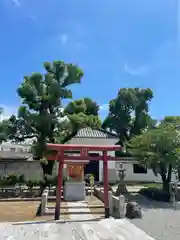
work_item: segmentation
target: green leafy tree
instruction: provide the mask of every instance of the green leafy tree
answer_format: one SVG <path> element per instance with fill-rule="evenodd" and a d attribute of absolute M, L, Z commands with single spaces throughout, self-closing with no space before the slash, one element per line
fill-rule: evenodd
<path fill-rule="evenodd" d="M 66 126 L 67 131 L 66 134 L 69 133 L 69 137 L 70 136 L 74 134 L 80 129 L 86 127 L 96 128 L 100 128 L 101 126 L 101 121 L 98 115 L 99 110 L 99 106 L 96 102 L 89 98 L 82 98 L 84 99 L 79 99 L 71 102 L 68 104 L 64 110 L 64 113 L 69 121 L 68 121 L 65 123 L 70 125 L 68 126 Z M 66 141 L 67 139 L 67 134 L 66 136 Z"/>
<path fill-rule="evenodd" d="M 163 121 L 165 123 L 172 125 L 178 129 L 180 128 L 180 116 L 166 116 Z"/>
<path fill-rule="evenodd" d="M 90 98 L 86 98 L 88 97 L 80 99 L 70 102 L 66 107 L 65 110 L 66 114 L 77 114 L 82 113 L 89 116 L 98 116 L 99 109 L 99 105 L 94 101 Z"/>
<path fill-rule="evenodd" d="M 0 143 L 4 142 L 2 141 L 7 141 L 8 139 L 8 133 L 9 125 L 9 121 L 5 119 L 6 120 L 1 120 L 0 123 Z M 3 113 L 3 109 L 1 108 L 0 108 L 0 115 L 1 117 Z"/>
<path fill-rule="evenodd" d="M 147 88 L 148 89 L 136 88 L 124 88 L 120 89 L 116 98 L 110 101 L 109 106 L 109 113 L 107 117 L 104 121 L 102 127 L 109 130 L 114 131 L 118 134 L 120 141 L 121 146 L 132 137 L 140 134 L 144 131 L 155 126 L 156 122 L 152 120 L 148 113 L 149 108 L 148 105 L 150 101 L 151 101 L 153 97 L 153 93 L 151 89 Z"/>
<path fill-rule="evenodd" d="M 46 148 L 46 143 L 48 142 L 55 143 L 57 135 L 61 134 L 62 129 L 64 128 L 62 109 L 62 99 L 72 99 L 72 92 L 67 88 L 72 84 L 76 83 L 80 83 L 81 77 L 83 76 L 83 72 L 76 66 L 71 64 L 67 64 L 62 61 L 55 61 L 51 64 L 47 62 L 44 65 L 45 70 L 45 74 L 38 73 L 34 73 L 30 76 L 24 77 L 24 81 L 18 88 L 17 92 L 20 97 L 22 101 L 22 105 L 19 109 L 18 113 L 18 117 L 12 116 L 9 121 L 10 125 L 9 130 L 9 135 L 11 139 L 15 139 L 17 141 L 24 141 L 25 139 L 34 138 L 34 144 L 33 151 L 37 159 L 41 160 L 41 164 L 43 169 L 44 175 L 46 174 L 51 175 L 54 161 L 46 161 L 45 157 L 47 153 Z"/>
<path fill-rule="evenodd" d="M 178 158 L 179 160 L 180 154 L 180 137 L 178 131 L 172 126 L 167 124 L 161 123 L 156 129 L 152 129 L 142 134 L 131 139 L 128 145 L 128 150 L 140 163 L 152 168 L 155 174 L 160 173 L 162 179 L 163 185 L 164 190 L 169 191 L 169 184 L 171 180 L 172 175 L 172 171 L 176 168 L 176 162 Z"/>
<path fill-rule="evenodd" d="M 180 131 L 180 116 L 166 116 L 163 121 L 163 122 L 175 127 L 177 130 L 178 131 Z M 180 160 L 178 157 L 177 159 L 175 173 L 177 173 L 179 180 L 180 182 Z"/>

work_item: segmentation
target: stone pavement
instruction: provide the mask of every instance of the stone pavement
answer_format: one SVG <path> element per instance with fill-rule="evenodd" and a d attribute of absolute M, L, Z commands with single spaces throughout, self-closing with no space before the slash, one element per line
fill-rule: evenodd
<path fill-rule="evenodd" d="M 79 202 L 67 202 L 66 204 L 69 210 L 68 209 L 69 213 L 70 211 L 69 218 L 74 221 L 75 220 L 82 221 L 94 219 L 94 217 L 91 213 L 91 210 L 89 208 L 87 203 L 82 201 L 77 201 Z M 82 212 L 83 212 L 83 214 L 79 213 Z"/>
<path fill-rule="evenodd" d="M 65 240 L 70 240 L 74 239 L 79 240 L 118 240 L 116 239 L 123 240 L 156 240 L 151 237 L 141 230 L 125 219 L 118 220 L 110 219 L 105 219 L 100 221 L 95 222 L 89 221 L 91 222 L 70 222 L 62 223 L 54 222 L 48 223 L 34 224 L 14 225 L 9 223 L 5 224 L 0 224 L 0 239 L 3 240 L 41 240 L 45 239 L 58 240 L 60 239 Z"/>
<path fill-rule="evenodd" d="M 132 193 L 130 197 L 130 201 L 134 201 L 140 204 L 143 214 L 143 218 L 141 219 L 135 219 L 131 220 L 131 222 L 158 240 L 179 240 L 180 238 L 180 229 L 179 225 L 180 221 L 180 210 L 176 209 L 176 210 L 172 208 L 172 204 L 170 203 L 161 202 L 149 200 L 146 198 L 136 193 Z"/>
<path fill-rule="evenodd" d="M 90 201 L 85 201 L 69 202 L 63 202 L 61 208 L 60 212 L 61 220 L 70 220 L 74 221 L 79 220 L 77 221 L 95 220 L 104 217 L 104 207 L 102 203 L 100 205 L 98 201 L 95 202 L 88 199 Z M 47 215 L 50 216 L 54 216 L 55 208 L 54 204 L 52 205 L 49 204 L 47 207 L 48 210 Z"/>
<path fill-rule="evenodd" d="M 154 237 L 155 239 L 160 240 L 179 240 L 180 238 L 180 210 L 173 210 L 172 208 L 163 206 L 165 204 L 161 203 L 161 206 L 153 207 L 154 206 L 144 207 L 142 208 L 143 212 L 143 219 L 135 219 L 131 220 L 132 223 Z"/>

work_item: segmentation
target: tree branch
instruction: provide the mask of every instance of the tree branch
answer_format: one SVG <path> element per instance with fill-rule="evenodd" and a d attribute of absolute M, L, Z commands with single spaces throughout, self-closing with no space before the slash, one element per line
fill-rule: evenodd
<path fill-rule="evenodd" d="M 15 140 L 20 142 L 21 141 L 25 141 L 23 140 L 35 138 L 38 136 L 36 135 L 27 136 L 29 135 L 21 137 L 19 136 L 15 136 L 13 137 Z"/>

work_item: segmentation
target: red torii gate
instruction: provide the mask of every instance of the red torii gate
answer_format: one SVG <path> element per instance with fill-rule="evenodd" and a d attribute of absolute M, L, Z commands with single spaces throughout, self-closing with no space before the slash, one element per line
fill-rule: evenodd
<path fill-rule="evenodd" d="M 46 145 L 48 149 L 56 151 L 58 153 L 54 156 L 48 157 L 48 160 L 55 160 L 59 161 L 58 176 L 58 180 L 56 192 L 56 201 L 55 216 L 55 220 L 59 220 L 60 212 L 60 207 L 61 199 L 62 195 L 61 190 L 63 182 L 62 173 L 63 175 L 63 167 L 65 160 L 93 160 L 98 161 L 103 160 L 104 185 L 104 202 L 105 214 L 105 218 L 109 218 L 109 210 L 108 189 L 108 162 L 109 160 L 114 161 L 118 158 L 111 156 L 108 155 L 107 152 L 120 150 L 121 148 L 120 146 L 110 145 L 88 145 L 60 144 L 52 144 L 50 143 Z M 78 156 L 71 156 L 65 155 L 65 151 L 75 151 L 73 150 L 80 151 L 80 155 Z M 98 151 L 102 152 L 102 155 L 90 157 L 89 154 L 90 151 Z"/>

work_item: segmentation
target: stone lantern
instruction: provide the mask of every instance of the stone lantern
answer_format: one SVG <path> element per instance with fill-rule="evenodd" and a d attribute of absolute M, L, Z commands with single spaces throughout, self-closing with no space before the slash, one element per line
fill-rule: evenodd
<path fill-rule="evenodd" d="M 123 194 L 127 193 L 127 190 L 126 185 L 124 179 L 126 175 L 125 174 L 126 169 L 124 167 L 123 163 L 117 163 L 117 168 L 116 168 L 118 176 L 119 176 L 119 182 L 118 187 L 115 194 L 117 196 L 121 196 L 119 195 Z"/>

